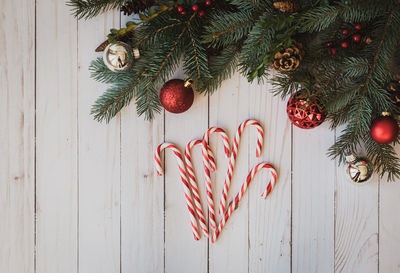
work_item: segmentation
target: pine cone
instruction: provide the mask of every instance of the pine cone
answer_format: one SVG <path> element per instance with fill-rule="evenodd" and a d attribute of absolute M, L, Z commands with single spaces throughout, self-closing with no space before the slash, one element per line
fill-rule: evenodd
<path fill-rule="evenodd" d="M 122 11 L 124 15 L 130 15 L 134 13 L 138 13 L 144 11 L 154 5 L 155 1 L 153 0 L 132 0 L 123 5 L 120 10 Z"/>
<path fill-rule="evenodd" d="M 274 2 L 273 4 L 274 8 L 278 9 L 283 12 L 287 13 L 291 13 L 299 11 L 301 8 L 300 2 L 288 0 L 290 1 L 286 1 Z"/>
<path fill-rule="evenodd" d="M 283 49 L 279 52 L 275 54 L 274 59 L 271 64 L 273 68 L 281 72 L 287 72 L 296 70 L 299 66 L 302 59 L 304 55 L 304 52 L 301 44 L 295 41 L 293 41 L 291 46 L 287 49 Z"/>

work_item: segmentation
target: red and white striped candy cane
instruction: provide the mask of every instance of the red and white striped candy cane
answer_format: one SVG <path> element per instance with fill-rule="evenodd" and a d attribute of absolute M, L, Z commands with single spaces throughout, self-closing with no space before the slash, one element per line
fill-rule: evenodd
<path fill-rule="evenodd" d="M 254 126 L 257 130 L 257 140 L 256 153 L 256 157 L 260 157 L 263 143 L 263 129 L 261 125 L 258 121 L 249 119 L 240 124 L 235 135 L 233 144 L 232 148 L 232 152 L 229 161 L 227 174 L 225 178 L 224 185 L 222 193 L 220 200 L 219 214 L 224 215 L 227 197 L 229 190 L 235 164 L 237 156 L 240 139 L 242 134 L 244 130 L 247 126 Z"/>
<path fill-rule="evenodd" d="M 155 165 L 158 175 L 163 176 L 163 170 L 160 157 L 161 153 L 164 149 L 171 149 L 173 152 L 177 161 L 179 169 L 185 195 L 187 207 L 189 211 L 190 220 L 193 233 L 195 240 L 199 240 L 200 238 L 198 231 L 198 227 L 192 198 L 191 193 L 190 187 L 187 176 L 182 154 L 178 148 L 174 144 L 168 143 L 163 143 L 158 146 L 154 156 Z"/>
<path fill-rule="evenodd" d="M 185 151 L 185 162 L 189 180 L 191 185 L 194 200 L 196 207 L 197 217 L 199 220 L 200 226 L 203 231 L 203 234 L 208 238 L 208 229 L 203 210 L 202 206 L 199 192 L 191 159 L 191 149 L 197 145 L 202 144 L 202 140 L 191 140 L 187 145 Z M 215 160 L 212 152 L 208 146 L 208 155 L 210 159 L 210 166 L 214 165 L 214 171 L 215 169 Z"/>
<path fill-rule="evenodd" d="M 211 178 L 210 171 L 211 173 L 210 160 L 208 151 L 209 143 L 209 138 L 213 133 L 217 133 L 221 136 L 224 146 L 224 150 L 227 157 L 229 159 L 230 152 L 230 148 L 229 139 L 225 131 L 219 128 L 215 127 L 210 127 L 204 135 L 203 140 L 202 152 L 203 162 L 205 177 L 207 197 L 207 200 L 209 212 L 209 222 L 212 229 L 216 228 L 214 205 L 212 190 Z"/>
<path fill-rule="evenodd" d="M 242 186 L 240 190 L 229 205 L 227 210 L 221 220 L 211 239 L 212 243 L 214 243 L 218 237 L 227 221 L 231 215 L 237 208 L 250 183 L 259 170 L 265 168 L 269 170 L 271 177 L 265 190 L 262 194 L 261 197 L 265 199 L 276 185 L 277 175 L 276 171 L 273 166 L 267 163 L 263 162 L 258 164 L 251 170 Z"/>

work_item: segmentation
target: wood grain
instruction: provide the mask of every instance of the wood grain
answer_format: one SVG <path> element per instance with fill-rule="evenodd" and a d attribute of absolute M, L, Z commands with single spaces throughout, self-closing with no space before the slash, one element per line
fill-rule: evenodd
<path fill-rule="evenodd" d="M 329 124 L 326 122 L 318 127 L 310 130 L 306 130 L 298 128 L 293 125 L 293 153 L 292 157 L 293 171 L 292 189 L 293 193 L 292 202 L 292 272 L 322 272 L 327 273 L 334 272 L 334 202 L 335 162 L 326 157 L 326 152 L 329 147 L 334 141 L 334 136 L 333 132 L 329 130 Z"/>
<path fill-rule="evenodd" d="M 344 168 L 339 167 L 337 176 L 336 195 L 335 250 L 335 272 L 357 273 L 362 272 L 374 273 L 378 271 L 378 180 L 375 175 L 368 184 L 362 185 L 358 185 L 350 182 L 346 176 Z M 388 271 L 382 271 L 382 273 L 386 273 Z"/>
<path fill-rule="evenodd" d="M 35 179 L 34 162 L 35 106 L 35 18 L 34 1 L 0 1 L 0 8 L 0 153 L 0 213 L 1 217 L 0 228 L 0 272 L 10 273 L 15 272 L 34 273 L 34 251 L 35 247 L 34 236 L 35 229 L 34 224 L 34 187 Z"/>
<path fill-rule="evenodd" d="M 153 154 L 158 144 L 163 143 L 164 133 L 164 114 L 157 115 L 150 123 L 142 116 L 138 118 L 134 102 L 123 110 L 121 116 L 121 260 L 121 273 L 135 272 L 140 268 L 140 272 L 164 272 L 164 183 L 163 178 L 158 176 L 154 168 L 153 159 Z M 125 25 L 125 21 L 130 18 L 122 15 L 121 27 Z"/>
<path fill-rule="evenodd" d="M 70 14 L 69 9 L 63 1 L 39 0 L 36 3 L 36 45 L 37 49 L 36 68 L 36 175 L 37 180 L 36 197 L 37 201 L 36 258 L 36 272 L 45 273 L 55 273 L 66 272 L 73 273 L 78 271 L 78 257 L 77 253 L 78 235 L 77 222 L 78 208 L 77 204 L 78 158 L 78 152 L 77 129 L 78 125 L 77 92 L 77 25 L 76 20 Z"/>
<path fill-rule="evenodd" d="M 120 119 L 119 115 L 108 124 L 96 122 L 90 114 L 90 106 L 101 93 L 105 90 L 104 85 L 99 84 L 90 78 L 88 67 L 91 61 L 100 55 L 94 52 L 95 46 L 104 39 L 110 28 L 119 26 L 120 20 L 119 12 L 114 11 L 87 21 L 79 21 L 78 28 L 78 48 L 86 50 L 78 50 L 79 62 L 78 87 L 79 133 L 79 273 L 119 273 L 121 261 L 120 252 L 120 225 L 121 219 L 120 211 L 121 199 L 120 160 Z M 89 49 L 84 45 L 95 45 Z"/>
<path fill-rule="evenodd" d="M 268 84 L 264 84 L 258 85 L 255 83 L 246 88 L 250 98 L 251 111 L 250 116 L 260 121 L 263 125 L 265 134 L 263 151 L 260 158 L 256 158 L 254 147 L 254 143 L 256 135 L 253 129 L 250 136 L 250 147 L 249 156 L 250 168 L 262 161 L 268 162 L 275 166 L 278 173 L 278 184 L 266 201 L 260 197 L 260 193 L 264 191 L 268 181 L 264 172 L 258 174 L 248 190 L 249 200 L 249 272 L 272 272 L 287 273 L 291 272 L 290 264 L 291 254 L 290 242 L 291 236 L 291 126 L 286 114 L 286 102 L 279 97 L 275 96 L 270 92 L 272 86 Z"/>

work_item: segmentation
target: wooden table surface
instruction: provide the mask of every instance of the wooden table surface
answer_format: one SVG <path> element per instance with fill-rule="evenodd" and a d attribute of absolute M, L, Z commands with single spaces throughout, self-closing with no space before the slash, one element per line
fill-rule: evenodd
<path fill-rule="evenodd" d="M 400 222 L 399 217 L 400 183 L 389 183 L 375 176 L 369 184 L 359 186 L 348 182 L 343 168 L 326 157 L 326 151 L 340 132 L 330 131 L 328 122 L 310 131 L 294 128 L 286 118 L 285 102 L 271 94 L 271 85 L 250 84 L 237 74 L 223 84 L 219 91 L 210 97 L 196 94 L 194 106 L 182 116 L 162 112 L 151 123 L 138 118 L 133 103 L 108 124 L 99 124 L 89 115 L 90 106 L 106 87 L 89 79 L 89 62 L 100 55 L 93 50 L 103 40 L 111 27 L 119 27 L 126 20 L 117 11 L 86 21 L 76 21 L 63 1 L 47 0 L 1 0 L 0 8 L 0 273 L 88 273 L 179 272 L 222 273 L 226 272 L 317 273 L 345 272 L 352 273 L 400 273 Z M 258 175 L 246 194 L 239 208 L 229 220 L 218 241 L 214 245 L 204 238 L 197 242 L 193 240 L 175 160 L 170 152 L 166 153 L 166 176 L 158 177 L 153 167 L 153 151 L 162 141 L 172 141 L 182 149 L 190 139 L 200 138 L 209 126 L 218 126 L 225 129 L 232 138 L 239 123 L 249 118 L 255 118 L 263 124 L 266 131 L 262 159 L 255 158 L 255 132 L 251 128 L 243 134 L 229 200 L 239 188 L 250 168 L 262 160 L 272 163 L 279 172 L 278 184 L 267 201 L 259 198 L 266 185 L 265 175 Z M 217 158 L 218 170 L 213 177 L 216 191 L 220 193 L 227 164 L 220 141 L 213 137 L 211 142 Z M 200 149 L 196 148 L 193 155 L 198 175 L 202 181 Z M 184 77 L 180 72 L 174 77 Z M 204 196 L 204 184 L 200 193 Z"/>

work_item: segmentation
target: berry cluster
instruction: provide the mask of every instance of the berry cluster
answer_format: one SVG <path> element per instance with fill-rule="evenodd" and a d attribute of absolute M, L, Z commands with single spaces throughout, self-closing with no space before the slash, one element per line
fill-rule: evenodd
<path fill-rule="evenodd" d="M 188 11 L 186 11 L 191 9 L 192 11 L 197 13 L 199 17 L 203 17 L 206 16 L 206 13 L 204 9 L 209 7 L 216 1 L 214 0 L 205 0 L 204 3 L 196 3 L 192 5 L 190 9 L 188 8 L 183 7 L 185 6 L 179 5 L 177 6 L 177 10 L 181 15 L 186 16 L 188 13 Z"/>
<path fill-rule="evenodd" d="M 351 43 L 358 44 L 364 39 L 361 38 L 363 38 L 361 34 L 359 32 L 362 28 L 361 24 L 358 24 L 354 25 L 354 30 L 351 34 L 350 32 L 351 32 L 348 28 L 344 28 L 340 31 L 343 37 L 340 41 L 335 44 L 331 41 L 326 42 L 326 47 L 329 48 L 329 53 L 332 55 L 336 55 L 339 47 L 345 49 L 350 47 Z M 369 40 L 371 40 L 372 39 L 366 37 L 365 41 L 367 44 Z"/>

